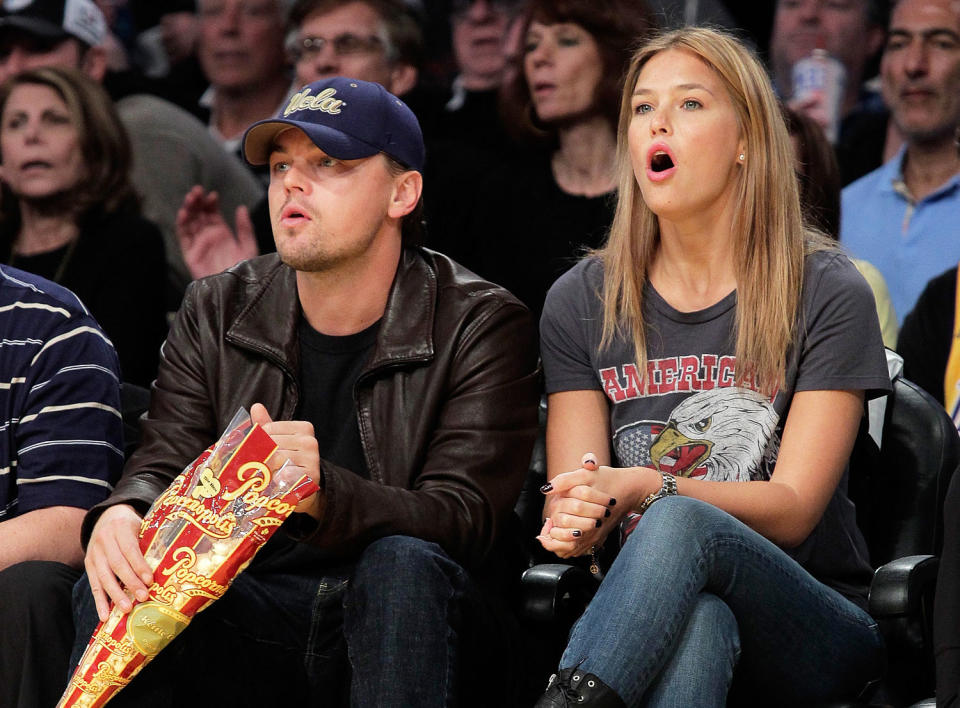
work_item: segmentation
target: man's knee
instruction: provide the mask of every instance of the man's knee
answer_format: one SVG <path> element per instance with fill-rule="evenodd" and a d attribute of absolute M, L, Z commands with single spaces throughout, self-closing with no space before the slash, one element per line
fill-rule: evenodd
<path fill-rule="evenodd" d="M 70 590 L 79 571 L 60 563 L 45 561 L 29 561 L 14 565 L 0 572 L 0 677 L 0 705 L 53 705 L 67 682 L 69 649 L 73 631 L 70 615 Z"/>
<path fill-rule="evenodd" d="M 7 608 L 17 607 L 17 613 L 27 613 L 35 611 L 46 612 L 52 607 L 62 607 L 69 608 L 71 589 L 80 572 L 62 563 L 50 561 L 26 561 L 9 567 L 0 572 L 0 606 Z"/>
<path fill-rule="evenodd" d="M 352 587 L 369 583 L 383 585 L 385 580 L 389 586 L 395 587 L 400 584 L 407 583 L 429 586 L 432 582 L 455 582 L 455 577 L 461 574 L 462 570 L 446 553 L 438 544 L 409 536 L 396 535 L 378 539 L 370 544 L 362 553 L 355 567 L 351 583 Z"/>
<path fill-rule="evenodd" d="M 71 589 L 79 571 L 63 564 L 49 561 L 26 561 L 0 571 L 0 624 L 7 638 L 18 637 L 15 646 L 25 646 L 31 642 L 55 642 L 58 646 L 64 643 L 64 652 L 68 651 L 73 632 L 70 604 Z"/>

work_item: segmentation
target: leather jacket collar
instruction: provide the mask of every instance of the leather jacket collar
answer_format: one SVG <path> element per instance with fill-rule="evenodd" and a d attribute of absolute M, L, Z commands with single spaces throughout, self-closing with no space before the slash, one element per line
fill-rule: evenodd
<path fill-rule="evenodd" d="M 433 328 L 437 294 L 437 276 L 425 259 L 405 247 L 402 252 L 381 324 L 374 352 L 363 373 L 400 363 L 431 360 L 434 355 Z M 251 276 L 256 272 L 250 269 L 235 273 L 255 289 L 249 301 L 227 330 L 226 339 L 231 343 L 258 353 L 282 367 L 288 375 L 296 379 L 299 360 L 297 332 L 301 315 L 300 303 L 296 297 L 290 297 L 290 293 L 296 293 L 296 272 L 281 262 L 276 254 L 262 257 L 276 262 L 259 281 Z"/>

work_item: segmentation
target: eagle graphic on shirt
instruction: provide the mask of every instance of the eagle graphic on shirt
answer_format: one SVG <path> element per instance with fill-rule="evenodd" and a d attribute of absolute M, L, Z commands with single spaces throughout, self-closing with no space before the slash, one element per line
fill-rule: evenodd
<path fill-rule="evenodd" d="M 779 449 L 779 436 L 776 429 L 779 418 L 769 398 L 753 390 L 737 387 L 724 387 L 696 393 L 686 398 L 672 410 L 668 422 L 640 421 L 620 428 L 614 434 L 614 447 L 620 464 L 624 466 L 647 466 L 679 476 L 719 481 L 767 480 L 771 476 Z"/>

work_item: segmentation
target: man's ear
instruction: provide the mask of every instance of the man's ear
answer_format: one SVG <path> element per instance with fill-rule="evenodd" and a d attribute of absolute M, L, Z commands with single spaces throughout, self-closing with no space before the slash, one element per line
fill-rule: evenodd
<path fill-rule="evenodd" d="M 89 77 L 98 82 L 102 82 L 105 76 L 107 69 L 107 54 L 105 48 L 97 45 L 86 50 L 81 59 L 80 70 Z"/>
<path fill-rule="evenodd" d="M 418 80 L 418 69 L 412 65 L 398 62 L 393 65 L 390 72 L 390 84 L 389 91 L 396 96 L 400 97 L 412 90 Z"/>
<path fill-rule="evenodd" d="M 413 211 L 419 201 L 422 192 L 423 182 L 421 172 L 410 170 L 399 175 L 396 180 L 394 189 L 387 213 L 392 218 L 399 219 Z"/>

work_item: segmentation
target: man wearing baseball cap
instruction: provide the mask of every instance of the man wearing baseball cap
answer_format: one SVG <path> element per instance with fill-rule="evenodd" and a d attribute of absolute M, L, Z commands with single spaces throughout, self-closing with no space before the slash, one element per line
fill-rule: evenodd
<path fill-rule="evenodd" d="M 107 28 L 104 16 L 91 0 L 4 0 L 2 6 L 3 14 L 0 18 L 0 30 L 7 28 L 14 28 L 35 37 L 39 43 L 48 42 L 51 49 L 71 37 L 78 39 L 88 47 L 98 46 L 106 38 Z"/>
<path fill-rule="evenodd" d="M 352 707 L 489 705 L 489 676 L 498 672 L 498 705 L 511 705 L 511 664 L 487 588 L 504 556 L 500 545 L 528 463 L 536 429 L 537 367 L 535 336 L 529 312 L 514 297 L 439 254 L 412 245 L 421 193 L 424 150 L 420 126 L 406 105 L 378 84 L 338 77 L 305 85 L 276 117 L 252 125 L 244 136 L 244 154 L 251 163 L 270 165 L 269 207 L 277 250 L 191 284 L 165 346 L 149 414 L 143 419 L 143 441 L 109 500 L 93 508 L 83 523 L 90 592 L 80 586 L 78 650 L 111 600 L 128 612 L 128 593 L 142 598 L 149 571 L 135 543 L 143 513 L 180 471 L 215 439 L 240 407 L 247 407 L 292 462 L 308 471 L 320 486 L 228 592 L 112 700 L 119 705 L 177 704 L 175 677 L 202 665 L 221 702 L 228 700 L 212 645 L 231 647 L 229 654 L 263 668 L 254 680 L 234 670 L 230 681 L 248 703 L 267 686 L 272 705 L 284 705 L 292 678 L 313 705 L 340 705 L 347 691 Z"/>

